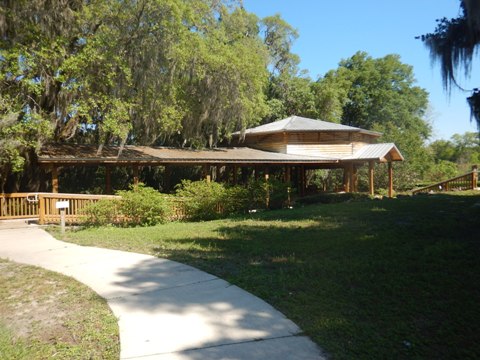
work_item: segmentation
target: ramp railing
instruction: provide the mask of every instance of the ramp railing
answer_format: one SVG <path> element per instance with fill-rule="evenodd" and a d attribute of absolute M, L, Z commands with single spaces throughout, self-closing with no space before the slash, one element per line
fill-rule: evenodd
<path fill-rule="evenodd" d="M 462 175 L 446 180 L 424 187 L 417 189 L 413 190 L 412 194 L 424 193 L 439 192 L 451 191 L 456 190 L 469 190 L 477 188 L 478 184 L 478 169 L 476 165 L 472 167 L 472 171 Z"/>

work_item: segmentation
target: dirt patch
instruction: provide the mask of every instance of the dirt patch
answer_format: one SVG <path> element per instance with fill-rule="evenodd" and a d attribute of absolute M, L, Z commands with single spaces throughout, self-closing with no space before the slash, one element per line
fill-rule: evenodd
<path fill-rule="evenodd" d="M 90 354 L 94 353 L 101 354 L 106 343 L 109 352 L 114 353 L 118 347 L 118 330 L 115 319 L 104 301 L 90 289 L 72 279 L 50 271 L 6 261 L 0 259 L 0 323 L 9 330 L 13 339 L 23 341 L 46 344 L 63 349 L 82 348 L 88 348 Z M 97 358 L 107 358 L 108 356 L 100 356 Z M 107 328 L 107 334 L 102 333 Z"/>

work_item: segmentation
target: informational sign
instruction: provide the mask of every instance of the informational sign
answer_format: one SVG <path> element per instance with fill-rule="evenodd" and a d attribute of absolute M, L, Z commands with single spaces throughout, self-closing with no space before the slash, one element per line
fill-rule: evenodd
<path fill-rule="evenodd" d="M 66 201 L 57 201 L 56 204 L 56 209 L 64 209 L 69 208 L 69 202 L 68 200 Z"/>

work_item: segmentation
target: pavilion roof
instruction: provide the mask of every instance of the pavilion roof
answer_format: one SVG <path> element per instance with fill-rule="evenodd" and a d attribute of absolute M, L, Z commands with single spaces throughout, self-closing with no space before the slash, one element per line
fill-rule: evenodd
<path fill-rule="evenodd" d="M 264 151 L 246 147 L 224 148 L 219 148 L 204 150 L 183 149 L 160 147 L 134 146 L 126 145 L 121 152 L 119 146 L 104 146 L 99 152 L 99 147 L 95 145 L 53 144 L 42 148 L 38 157 L 38 163 L 43 164 L 133 164 L 157 165 L 168 164 L 203 164 L 207 163 L 240 164 L 270 164 L 274 163 L 281 164 L 338 163 L 340 159 L 334 157 L 295 155 Z"/>

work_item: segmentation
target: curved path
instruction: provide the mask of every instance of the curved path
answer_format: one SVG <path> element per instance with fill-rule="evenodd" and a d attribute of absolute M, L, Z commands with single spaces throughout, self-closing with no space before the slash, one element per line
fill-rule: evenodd
<path fill-rule="evenodd" d="M 186 265 L 152 256 L 106 249 L 80 246 L 56 240 L 42 229 L 32 225 L 19 228 L 8 227 L 3 224 L 0 228 L 0 257 L 14 261 L 38 266 L 70 276 L 87 285 L 107 300 L 109 305 L 119 321 L 121 352 L 121 359 L 171 359 L 175 360 L 218 359 L 323 359 L 322 351 L 308 338 L 301 335 L 301 330 L 282 314 L 257 297 L 219 278 Z"/>

